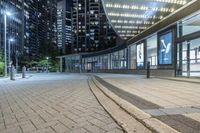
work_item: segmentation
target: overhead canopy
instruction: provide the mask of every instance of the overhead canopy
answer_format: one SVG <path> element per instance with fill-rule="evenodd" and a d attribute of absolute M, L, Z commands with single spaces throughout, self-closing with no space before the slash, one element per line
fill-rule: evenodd
<path fill-rule="evenodd" d="M 157 22 L 176 10 L 183 6 L 192 0 L 102 0 L 105 11 L 108 18 L 113 27 L 118 34 L 124 39 L 128 39 L 132 37 L 133 37 Z"/>

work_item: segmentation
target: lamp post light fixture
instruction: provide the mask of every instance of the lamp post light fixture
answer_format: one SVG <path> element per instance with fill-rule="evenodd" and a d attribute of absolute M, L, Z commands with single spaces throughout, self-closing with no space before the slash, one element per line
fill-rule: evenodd
<path fill-rule="evenodd" d="M 7 33 L 7 16 L 11 16 L 12 14 L 9 12 L 5 12 L 4 15 L 4 74 L 6 78 L 7 76 L 7 35 L 6 37 Z"/>
<path fill-rule="evenodd" d="M 11 12 L 7 11 L 4 13 L 8 16 L 11 16 L 13 14 Z"/>

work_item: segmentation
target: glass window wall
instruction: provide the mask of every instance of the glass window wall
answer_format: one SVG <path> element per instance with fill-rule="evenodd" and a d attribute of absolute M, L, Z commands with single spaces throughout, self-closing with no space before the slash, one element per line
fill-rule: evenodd
<path fill-rule="evenodd" d="M 65 57 L 66 69 L 67 72 L 80 72 L 80 56 L 78 56 L 74 55 L 76 56 L 71 56 Z"/>
<path fill-rule="evenodd" d="M 156 69 L 157 67 L 157 35 L 155 35 L 147 39 L 147 59 L 150 63 L 151 66 L 149 67 L 152 69 Z"/>
<path fill-rule="evenodd" d="M 108 69 L 108 55 L 103 55 L 102 58 L 102 69 Z"/>
<path fill-rule="evenodd" d="M 190 43 L 190 76 L 196 76 L 200 77 L 200 37 L 199 39 L 191 40 Z"/>
<path fill-rule="evenodd" d="M 119 69 L 120 68 L 119 55 L 119 51 L 112 53 L 111 56 L 112 65 L 112 69 Z"/>
<path fill-rule="evenodd" d="M 186 42 L 180 43 L 177 46 L 177 74 L 183 76 L 188 76 L 200 77 L 200 38 L 193 40 L 191 40 Z"/>
<path fill-rule="evenodd" d="M 97 71 L 99 68 L 98 60 L 98 56 L 94 56 L 96 57 L 93 57 L 93 61 L 91 62 L 92 64 L 93 69 L 92 67 L 93 71 L 93 72 L 97 72 Z"/>
<path fill-rule="evenodd" d="M 200 20 L 200 11 L 198 11 L 198 12 L 178 22 L 178 35 L 179 37 L 187 35 L 195 32 L 200 31 L 200 22 L 199 24 Z"/>
<path fill-rule="evenodd" d="M 136 45 L 132 45 L 131 47 L 130 45 L 130 68 L 132 69 L 136 69 L 136 64 L 137 56 L 137 52 Z"/>
<path fill-rule="evenodd" d="M 86 66 L 87 70 L 86 68 L 87 72 L 91 72 L 92 70 L 92 66 L 91 61 L 92 63 L 92 58 L 87 58 L 87 63 L 86 61 L 87 67 Z"/>
<path fill-rule="evenodd" d="M 127 65 L 127 58 L 126 49 L 122 49 L 124 50 L 119 51 L 119 66 L 120 64 L 119 69 L 126 69 Z"/>
<path fill-rule="evenodd" d="M 136 47 L 137 49 L 137 68 L 139 69 L 144 68 L 144 43 L 143 42 L 136 45 L 138 46 Z"/>

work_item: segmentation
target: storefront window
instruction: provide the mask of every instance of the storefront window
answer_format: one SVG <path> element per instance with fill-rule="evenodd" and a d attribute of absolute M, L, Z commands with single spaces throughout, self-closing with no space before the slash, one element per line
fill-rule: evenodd
<path fill-rule="evenodd" d="M 182 58 L 183 64 L 186 64 L 187 60 L 187 47 L 185 43 L 181 45 L 183 45 L 183 52 L 182 50 L 183 53 Z"/>
<path fill-rule="evenodd" d="M 130 68 L 132 69 L 136 69 L 136 62 L 137 54 L 136 45 L 132 45 L 130 48 Z"/>
<path fill-rule="evenodd" d="M 112 69 L 119 69 L 119 51 L 112 53 L 111 59 L 112 61 Z"/>
<path fill-rule="evenodd" d="M 99 62 L 98 58 L 99 60 L 98 56 L 94 56 L 96 57 L 93 57 L 92 66 L 93 64 L 93 69 L 94 71 L 92 72 L 95 72 L 100 69 L 99 66 L 98 60 Z"/>
<path fill-rule="evenodd" d="M 191 76 L 200 77 L 200 38 L 198 39 L 192 40 L 183 42 L 177 45 L 177 63 L 178 67 L 177 72 L 178 70 L 177 74 L 183 76 Z"/>
<path fill-rule="evenodd" d="M 124 49 L 120 51 L 119 52 L 119 59 L 120 65 L 119 69 L 125 69 L 127 65 L 126 60 L 126 50 Z"/>
<path fill-rule="evenodd" d="M 178 22 L 178 35 L 179 37 L 187 35 L 195 32 L 200 31 L 200 22 L 199 24 L 200 18 L 200 12 L 198 12 Z"/>
<path fill-rule="evenodd" d="M 150 63 L 151 67 L 151 69 L 156 69 L 157 67 L 157 35 L 155 35 L 147 39 L 147 59 Z"/>
<path fill-rule="evenodd" d="M 144 43 L 141 43 L 137 44 L 137 68 L 143 68 L 144 66 Z"/>
<path fill-rule="evenodd" d="M 102 69 L 108 69 L 108 55 L 104 55 L 102 58 Z"/>
<path fill-rule="evenodd" d="M 92 58 L 87 58 L 87 63 L 86 61 L 87 65 L 87 72 L 91 72 L 92 70 L 92 66 L 91 61 L 92 63 Z"/>
<path fill-rule="evenodd" d="M 190 43 L 190 75 L 193 76 L 200 76 L 200 61 L 199 63 L 200 59 L 199 57 L 200 49 L 200 37 L 199 39 L 191 40 Z"/>
<path fill-rule="evenodd" d="M 197 62 L 200 63 L 200 46 L 199 46 L 197 54 Z"/>
<path fill-rule="evenodd" d="M 102 57 L 104 56 L 99 56 L 99 64 L 101 70 L 102 68 Z"/>
<path fill-rule="evenodd" d="M 79 55 L 74 55 L 76 56 L 69 56 L 65 57 L 65 63 L 66 69 L 64 69 L 68 72 L 80 72 L 80 68 L 81 64 L 79 63 L 81 63 L 81 59 Z"/>
<path fill-rule="evenodd" d="M 159 37 L 159 50 L 158 48 L 159 52 L 159 64 L 162 65 L 168 65 L 172 64 L 172 45 L 173 41 L 172 32 L 168 32 L 164 34 Z"/>

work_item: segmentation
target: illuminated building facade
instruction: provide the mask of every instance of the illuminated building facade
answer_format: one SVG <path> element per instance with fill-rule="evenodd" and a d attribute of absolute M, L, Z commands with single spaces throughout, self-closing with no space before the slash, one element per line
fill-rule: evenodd
<path fill-rule="evenodd" d="M 59 57 L 62 59 L 67 60 L 65 67 L 65 71 L 77 70 L 76 66 L 80 66 L 78 70 L 83 72 L 124 73 L 139 74 L 146 75 L 147 64 L 150 64 L 150 75 L 157 76 L 175 76 L 196 77 L 200 77 L 200 38 L 200 12 L 199 8 L 200 4 L 200 0 L 175 0 L 171 1 L 167 0 L 151 0 L 147 1 L 135 0 L 134 3 L 122 1 L 112 0 L 105 1 L 103 0 L 106 13 L 112 25 L 120 36 L 127 40 L 127 45 L 122 44 L 107 50 L 85 54 L 65 56 Z M 70 61 L 78 63 L 68 68 Z M 137 33 L 129 37 L 129 30 Z M 147 25 L 147 21 L 155 22 Z M 147 27 L 142 30 L 139 27 L 143 26 Z M 124 31 L 124 35 L 120 33 Z M 154 11 L 156 13 L 151 15 Z M 142 24 L 139 23 L 140 20 Z M 134 26 L 138 27 L 134 28 Z"/>
<path fill-rule="evenodd" d="M 72 22 L 73 28 L 73 36 L 72 51 L 75 53 L 86 52 L 90 52 L 97 51 L 109 48 L 115 46 L 117 41 L 118 37 L 109 22 L 103 9 L 102 1 L 98 0 L 84 0 L 86 1 L 80 0 L 73 0 L 73 7 Z"/>

